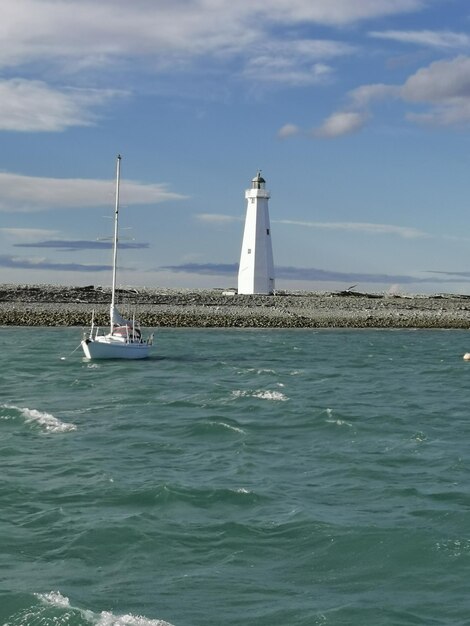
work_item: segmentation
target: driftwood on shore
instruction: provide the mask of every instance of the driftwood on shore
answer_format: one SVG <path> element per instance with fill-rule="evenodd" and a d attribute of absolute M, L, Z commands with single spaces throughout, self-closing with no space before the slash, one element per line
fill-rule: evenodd
<path fill-rule="evenodd" d="M 122 309 L 131 315 L 135 313 L 143 327 L 231 327 L 264 328 L 470 328 L 470 297 L 450 295 L 416 296 L 412 297 L 381 294 L 366 294 L 349 291 L 334 293 L 296 292 L 279 292 L 274 295 L 226 295 L 222 290 L 131 289 L 120 289 L 118 294 Z M 79 287 L 65 287 L 45 285 L 0 285 L 0 325 L 31 326 L 89 326 L 93 310 L 97 325 L 108 325 L 109 315 L 110 289 L 91 286 Z"/>

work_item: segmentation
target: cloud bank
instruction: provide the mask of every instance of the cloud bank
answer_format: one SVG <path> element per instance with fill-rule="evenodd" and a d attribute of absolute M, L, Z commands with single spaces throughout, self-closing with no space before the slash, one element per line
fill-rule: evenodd
<path fill-rule="evenodd" d="M 78 263 L 63 263 L 50 261 L 46 259 L 32 258 L 22 258 L 6 255 L 0 255 L 0 267 L 12 269 L 44 270 L 55 271 L 61 271 L 84 272 L 88 273 L 93 272 L 109 272 L 112 266 L 106 265 L 80 264 Z"/>
<path fill-rule="evenodd" d="M 410 227 L 376 223 L 352 222 L 321 222 L 301 220 L 285 219 L 278 219 L 276 220 L 271 220 L 273 224 L 306 227 L 314 229 L 336 231 L 345 231 L 375 235 L 391 235 L 407 239 L 428 238 L 432 235 L 418 229 Z M 196 218 L 207 223 L 222 224 L 237 221 L 243 221 L 243 217 L 237 217 L 221 214 L 197 214 Z"/>
<path fill-rule="evenodd" d="M 417 105 L 420 112 L 410 110 L 404 115 L 409 122 L 439 127 L 464 126 L 468 127 L 470 123 L 470 56 L 460 55 L 454 58 L 436 61 L 412 74 L 402 85 L 371 84 L 361 86 L 348 93 L 349 109 L 333 113 L 312 133 L 316 136 L 331 138 L 346 135 L 363 127 L 367 119 L 370 105 L 381 101 L 393 99 L 399 100 L 406 105 Z M 427 111 L 421 112 L 423 107 L 427 107 Z"/>
<path fill-rule="evenodd" d="M 54 209 L 68 209 L 89 207 L 108 206 L 114 204 L 115 184 L 112 180 L 80 179 L 68 179 L 26 176 L 19 174 L 0 172 L 0 211 L 6 212 L 11 211 L 30 212 Z M 170 192 L 164 184 L 148 184 L 127 180 L 121 180 L 121 197 L 123 202 L 127 204 L 156 204 L 162 202 L 185 199 L 184 195 Z"/>
<path fill-rule="evenodd" d="M 44 241 L 26 243 L 19 243 L 13 244 L 14 247 L 52 249 L 67 251 L 92 250 L 108 249 L 112 248 L 113 245 L 111 241 L 98 241 L 76 240 L 46 240 Z M 130 243 L 119 241 L 119 249 L 148 249 L 150 244 L 146 243 L 128 242 Z"/>
<path fill-rule="evenodd" d="M 190 0 L 169 2 L 164 0 L 70 0 L 59 2 L 55 0 L 2 0 L 0 69 L 12 76 L 0 80 L 0 130 L 28 132 L 59 132 L 75 126 L 95 125 L 103 108 L 111 99 L 122 98 L 132 92 L 133 78 L 138 75 L 175 75 L 198 67 L 201 62 L 216 72 L 226 72 L 227 67 L 240 80 L 289 87 L 313 85 L 329 81 L 335 72 L 333 60 L 356 53 L 355 46 L 333 38 L 307 37 L 301 33 L 307 27 L 317 26 L 340 29 L 366 21 L 425 9 L 432 0 L 237 0 Z M 117 83 L 116 75 L 129 77 L 129 92 L 108 87 Z"/>
<path fill-rule="evenodd" d="M 405 31 L 389 30 L 380 32 L 376 31 L 370 32 L 369 35 L 374 38 L 416 45 L 446 49 L 462 49 L 470 47 L 470 36 L 464 33 L 457 33 L 446 31 L 433 31 L 429 30 L 413 31 Z"/>
<path fill-rule="evenodd" d="M 273 220 L 273 223 L 306 227 L 325 230 L 338 230 L 376 235 L 389 235 L 398 236 L 407 239 L 426 238 L 431 236 L 424 232 L 414 228 L 386 224 L 351 222 L 316 222 L 293 220 Z"/>
<path fill-rule="evenodd" d="M 366 283 L 385 284 L 399 283 L 404 284 L 418 284 L 434 283 L 461 282 L 461 280 L 440 279 L 432 277 L 419 277 L 407 275 L 397 275 L 349 272 L 339 272 L 314 268 L 301 268 L 285 266 L 281 267 L 275 266 L 276 279 L 318 282 Z M 186 264 L 166 266 L 158 269 L 179 273 L 227 276 L 236 277 L 238 270 L 238 264 L 214 264 L 210 263 L 204 264 L 188 263 Z"/>
<path fill-rule="evenodd" d="M 94 124 L 97 118 L 93 110 L 107 103 L 110 99 L 124 93 L 115 90 L 69 89 L 60 89 L 52 87 L 41 81 L 19 79 L 0 80 L 0 131 L 43 132 L 54 132 L 61 131 L 74 126 L 89 126 Z"/>
<path fill-rule="evenodd" d="M 168 2 L 163 0 L 99 0 L 69 0 L 65 2 L 50 0 L 3 0 L 2 5 L 0 67 L 16 67 L 33 62 L 46 61 L 70 72 L 92 67 L 105 67 L 112 61 L 146 56 L 160 63 L 173 62 L 182 57 L 193 57 L 218 54 L 232 55 L 248 50 L 250 46 L 267 40 L 269 32 L 284 26 L 294 26 L 302 23 L 339 27 L 377 18 L 421 10 L 429 4 L 429 0 L 315 0 L 240 0 L 233 2 L 226 0 L 193 0 Z"/>

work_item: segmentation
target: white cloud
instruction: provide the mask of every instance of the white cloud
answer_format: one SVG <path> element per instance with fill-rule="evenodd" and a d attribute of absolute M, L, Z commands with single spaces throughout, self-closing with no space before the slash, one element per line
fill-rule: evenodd
<path fill-rule="evenodd" d="M 410 112 L 406 114 L 406 119 L 412 122 L 425 125 L 434 126 L 459 126 L 464 125 L 468 126 L 470 122 L 470 102 L 466 102 L 455 105 L 450 104 L 443 106 L 438 106 L 426 113 L 414 113 Z"/>
<path fill-rule="evenodd" d="M 317 222 L 288 220 L 276 220 L 275 222 L 281 224 L 308 227 L 318 229 L 351 231 L 369 234 L 389 235 L 393 235 L 408 239 L 421 238 L 425 238 L 431 236 L 424 232 L 414 228 L 383 224 L 352 222 Z"/>
<path fill-rule="evenodd" d="M 454 126 L 470 124 L 470 56 L 459 55 L 453 59 L 436 61 L 425 67 L 421 68 L 408 78 L 403 85 L 387 85 L 383 83 L 364 85 L 348 92 L 349 108 L 342 112 L 333 113 L 319 128 L 314 131 L 314 136 L 337 137 L 360 129 L 366 122 L 368 105 L 381 100 L 399 99 L 404 103 L 430 107 L 427 111 L 408 111 L 404 116 L 411 122 L 436 126 Z"/>
<path fill-rule="evenodd" d="M 14 68 L 19 78 L 0 81 L 0 130 L 59 132 L 73 126 L 87 126 L 96 122 L 96 110 L 118 92 L 110 90 L 59 89 L 56 85 L 66 77 L 67 85 L 103 84 L 103 75 L 112 80 L 112 73 L 125 67 L 133 76 L 142 71 L 163 71 L 174 73 L 203 57 L 215 65 L 231 60 L 236 62 L 234 76 L 284 86 L 303 86 L 325 82 L 335 73 L 330 60 L 355 52 L 353 47 L 340 41 L 296 38 L 296 26 L 317 24 L 339 27 L 365 20 L 424 9 L 429 0 L 238 0 L 131 0 L 2 0 L 0 27 L 0 68 Z M 30 74 L 49 82 L 54 75 L 55 87 L 40 81 L 29 81 Z"/>
<path fill-rule="evenodd" d="M 297 226 L 325 230 L 348 231 L 368 234 L 389 235 L 398 236 L 407 239 L 425 238 L 431 236 L 426 233 L 415 228 L 384 224 L 353 222 L 322 222 L 281 219 L 279 220 L 272 220 L 272 223 L 280 224 L 290 226 Z M 197 214 L 196 218 L 204 222 L 218 224 L 233 222 L 243 221 L 244 217 L 222 214 L 202 213 L 204 214 Z"/>
<path fill-rule="evenodd" d="M 24 175 L 0 172 L 0 211 L 12 211 L 31 212 L 52 209 L 65 209 L 104 206 L 112 206 L 116 184 L 112 181 L 87 179 L 68 179 L 29 177 Z M 185 199 L 182 195 L 168 191 L 164 184 L 147 184 L 122 179 L 121 188 L 121 195 L 123 203 L 132 204 L 152 204 L 167 201 Z"/>
<path fill-rule="evenodd" d="M 360 107 L 365 107 L 371 102 L 399 96 L 399 87 L 380 83 L 378 84 L 363 85 L 349 92 L 348 96 L 353 106 Z"/>
<path fill-rule="evenodd" d="M 423 9 L 429 0 L 281 0 L 191 0 L 170 2 L 161 0 L 71 0 L 60 2 L 53 0 L 2 0 L 0 67 L 16 67 L 25 64 L 47 62 L 61 68 L 76 71 L 82 68 L 105 67 L 110 61 L 148 58 L 156 66 L 174 67 L 176 59 L 193 58 L 203 55 L 246 54 L 249 59 L 253 49 L 261 43 L 280 38 L 273 33 L 279 28 L 302 23 L 342 26 L 364 20 Z M 311 57 L 315 48 L 317 57 L 330 57 L 340 45 L 333 42 L 303 42 L 298 45 L 313 47 L 307 54 Z"/>
<path fill-rule="evenodd" d="M 459 56 L 451 60 L 438 61 L 418 70 L 415 74 L 409 77 L 401 89 L 401 95 L 405 100 L 413 102 L 433 102 L 440 103 L 466 99 L 470 98 L 470 57 L 464 56 Z"/>
<path fill-rule="evenodd" d="M 283 84 L 293 86 L 305 86 L 320 83 L 325 81 L 332 71 L 332 68 L 323 64 L 314 64 L 308 67 L 300 67 L 291 59 L 277 59 L 266 57 L 250 61 L 243 73 L 243 77 L 259 82 Z"/>
<path fill-rule="evenodd" d="M 284 139 L 297 135 L 301 132 L 300 128 L 296 125 L 289 123 L 288 123 L 279 129 L 278 133 L 278 137 L 282 139 Z"/>
<path fill-rule="evenodd" d="M 18 79 L 0 81 L 0 130 L 33 131 L 61 131 L 70 126 L 87 126 L 93 124 L 95 119 L 91 109 L 104 103 L 118 93 L 110 90 L 57 90 L 47 86 L 44 82 Z"/>
<path fill-rule="evenodd" d="M 222 214 L 214 214 L 204 213 L 202 214 L 197 214 L 196 217 L 199 220 L 208 223 L 213 223 L 218 224 L 239 221 L 243 219 L 242 217 L 239 217 Z"/>
<path fill-rule="evenodd" d="M 25 228 L 0 228 L 0 234 L 5 236 L 6 238 L 17 241 L 34 241 L 41 238 L 50 238 L 54 237 L 58 235 L 58 231 L 54 230 L 47 229 Z"/>
<path fill-rule="evenodd" d="M 293 40 L 281 42 L 270 42 L 253 48 L 249 57 L 242 75 L 247 78 L 264 82 L 281 83 L 298 86 L 324 82 L 334 70 L 328 65 L 318 60 L 323 59 L 329 59 L 354 53 L 356 49 L 347 44 L 329 40 Z"/>
<path fill-rule="evenodd" d="M 281 59 L 283 58 L 313 61 L 321 59 L 329 59 L 350 54 L 356 51 L 354 46 L 338 41 L 314 39 L 298 39 L 296 40 L 267 42 L 255 49 L 258 54 L 254 56 L 256 62 L 256 56 L 267 58 Z"/>
<path fill-rule="evenodd" d="M 362 21 L 423 10 L 432 0 L 242 0 L 131 0 L 3 0 L 0 26 L 0 68 L 15 68 L 18 76 L 25 71 L 47 80 L 63 81 L 67 75 L 67 84 L 104 84 L 99 72 L 126 68 L 132 76 L 141 71 L 166 71 L 172 74 L 203 57 L 208 68 L 208 61 L 216 65 L 229 59 L 236 62 L 230 69 L 232 75 L 250 80 L 284 86 L 305 86 L 326 82 L 334 76 L 333 60 L 355 52 L 355 48 L 343 42 L 330 39 L 307 39 L 298 35 L 298 26 L 319 25 L 342 27 Z M 0 130 L 39 131 L 60 131 L 72 126 L 86 126 L 96 122 L 96 110 L 118 92 L 110 90 L 74 90 L 47 86 L 44 82 L 17 79 L 0 82 Z M 345 111 L 334 114 L 318 132 L 323 136 L 333 137 L 355 131 L 363 125 L 365 118 L 356 112 Z M 386 31 L 372 36 L 391 36 L 398 31 Z"/>
<path fill-rule="evenodd" d="M 365 124 L 367 116 L 363 112 L 347 111 L 341 111 L 332 114 L 325 120 L 321 126 L 313 130 L 313 135 L 317 137 L 330 138 L 334 138 L 354 133 L 360 130 Z"/>
<path fill-rule="evenodd" d="M 407 117 L 412 121 L 444 126 L 466 124 L 470 123 L 470 57 L 464 56 L 459 56 L 451 60 L 434 62 L 427 67 L 419 70 L 413 75 L 409 77 L 400 90 L 401 97 L 407 102 L 432 105 L 430 111 L 423 113 L 409 113 Z"/>
<path fill-rule="evenodd" d="M 308 21 L 314 23 L 336 26 L 342 26 L 369 19 L 419 10 L 426 6 L 428 0 L 257 0 L 253 2 L 242 3 L 251 6 L 262 7 L 268 16 L 272 14 L 276 21 L 286 21 L 293 22 Z"/>
<path fill-rule="evenodd" d="M 466 48 L 470 47 L 470 36 L 464 33 L 458 33 L 447 31 L 432 31 L 428 30 L 414 31 L 407 31 L 387 30 L 389 31 L 375 32 L 368 33 L 371 37 L 376 38 L 420 45 L 439 48 L 451 48 L 455 49 Z"/>

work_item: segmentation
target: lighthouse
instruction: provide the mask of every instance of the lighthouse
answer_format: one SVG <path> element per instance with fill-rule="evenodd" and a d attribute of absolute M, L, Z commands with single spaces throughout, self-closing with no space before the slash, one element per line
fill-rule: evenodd
<path fill-rule="evenodd" d="M 252 180 L 250 189 L 246 190 L 245 195 L 247 205 L 245 223 L 238 277 L 238 294 L 272 294 L 274 290 L 274 271 L 268 203 L 271 194 L 265 188 L 266 181 L 262 177 L 259 170 L 257 174 Z"/>

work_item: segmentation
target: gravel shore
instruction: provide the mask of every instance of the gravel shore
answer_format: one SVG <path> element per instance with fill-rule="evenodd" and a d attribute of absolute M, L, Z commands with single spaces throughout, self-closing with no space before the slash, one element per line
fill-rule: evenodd
<path fill-rule="evenodd" d="M 119 289 L 118 299 L 122 313 L 135 314 L 143 327 L 211 327 L 310 328 L 470 328 L 470 296 L 441 295 L 427 296 L 403 296 L 359 293 L 352 291 L 329 293 L 305 292 L 279 292 L 271 296 L 226 295 L 222 290 L 131 289 Z M 31 326 L 89 326 L 93 309 L 97 325 L 107 325 L 109 317 L 110 289 L 95 286 L 73 287 L 42 285 L 0 285 L 0 325 Z"/>

